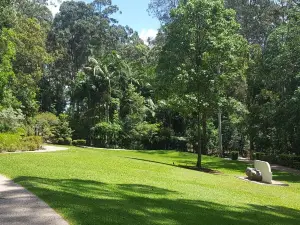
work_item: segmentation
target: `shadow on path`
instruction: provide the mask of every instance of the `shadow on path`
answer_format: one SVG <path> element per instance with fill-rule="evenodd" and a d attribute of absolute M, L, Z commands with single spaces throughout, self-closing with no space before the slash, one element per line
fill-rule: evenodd
<path fill-rule="evenodd" d="M 0 225 L 22 225 L 26 224 L 35 225 L 67 225 L 68 223 L 59 215 L 44 202 L 28 191 L 19 185 L 8 179 L 0 175 Z"/>

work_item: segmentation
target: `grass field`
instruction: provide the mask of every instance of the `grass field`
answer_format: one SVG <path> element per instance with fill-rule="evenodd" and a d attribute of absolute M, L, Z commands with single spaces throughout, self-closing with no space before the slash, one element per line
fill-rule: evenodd
<path fill-rule="evenodd" d="M 262 224 L 295 225 L 300 224 L 300 176 L 277 172 L 273 178 L 288 183 L 290 187 L 267 186 L 251 183 L 237 179 L 235 175 L 243 175 L 247 165 L 243 163 L 210 157 L 204 157 L 203 162 L 204 167 L 221 171 L 221 174 L 210 174 L 178 167 L 177 165 L 189 166 L 196 163 L 196 155 L 171 151 L 113 151 L 90 149 L 85 149 L 72 147 L 70 150 L 50 153 L 0 154 L 0 173 L 13 179 L 40 197 L 72 224 L 87 224 L 91 225 L 106 224 L 211 224 L 217 225 L 222 224 L 232 225 L 237 224 Z"/>

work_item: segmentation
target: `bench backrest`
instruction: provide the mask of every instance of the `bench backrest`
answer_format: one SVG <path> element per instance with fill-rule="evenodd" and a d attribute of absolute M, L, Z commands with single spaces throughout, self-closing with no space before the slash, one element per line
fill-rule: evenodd
<path fill-rule="evenodd" d="M 264 161 L 259 160 L 255 160 L 254 163 L 254 167 L 259 170 L 261 171 L 262 175 L 265 173 L 271 173 L 271 168 L 269 163 Z"/>

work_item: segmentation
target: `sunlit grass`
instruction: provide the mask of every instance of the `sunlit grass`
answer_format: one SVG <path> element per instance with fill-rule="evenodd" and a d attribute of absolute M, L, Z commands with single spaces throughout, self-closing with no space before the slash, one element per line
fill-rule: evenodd
<path fill-rule="evenodd" d="M 77 148 L 73 147 L 68 151 L 49 153 L 0 154 L 0 173 L 12 178 L 17 182 L 24 186 L 44 200 L 72 224 L 231 224 L 300 224 L 300 176 L 283 173 L 275 173 L 274 179 L 279 179 L 290 185 L 289 187 L 265 186 L 239 180 L 234 176 L 242 176 L 247 165 L 243 163 L 211 157 L 203 157 L 203 166 L 209 168 L 220 171 L 219 175 L 210 174 L 178 167 L 195 165 L 197 155 L 172 151 L 113 151 Z"/>

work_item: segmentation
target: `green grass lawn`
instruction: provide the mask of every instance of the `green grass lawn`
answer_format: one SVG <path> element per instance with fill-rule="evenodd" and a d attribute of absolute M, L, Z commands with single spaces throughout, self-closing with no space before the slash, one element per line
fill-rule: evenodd
<path fill-rule="evenodd" d="M 221 171 L 223 174 L 210 174 L 178 167 L 175 165 L 194 165 L 196 161 L 196 155 L 171 151 L 113 151 L 90 149 L 84 149 L 72 147 L 72 150 L 48 153 L 0 154 L 0 173 L 13 179 L 40 197 L 72 224 L 88 224 L 92 225 L 105 224 L 212 224 L 216 225 L 223 224 L 233 225 L 238 224 L 281 224 L 295 225 L 300 224 L 300 176 L 283 173 L 275 172 L 274 179 L 288 183 L 290 187 L 266 186 L 252 183 L 237 179 L 236 175 L 243 175 L 247 165 L 243 163 L 210 157 L 203 157 L 203 166 L 209 168 Z"/>

